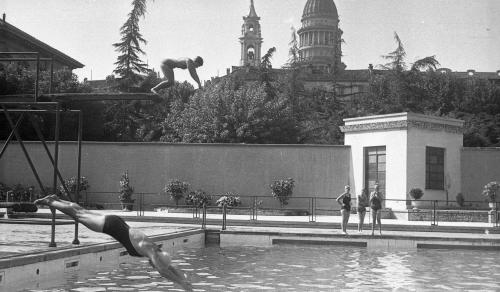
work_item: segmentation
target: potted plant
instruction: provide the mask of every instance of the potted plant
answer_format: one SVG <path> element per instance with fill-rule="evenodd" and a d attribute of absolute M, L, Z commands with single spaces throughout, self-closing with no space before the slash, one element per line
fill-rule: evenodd
<path fill-rule="evenodd" d="M 180 199 L 184 197 L 184 195 L 188 192 L 189 184 L 185 182 L 183 182 L 177 179 L 174 179 L 165 185 L 164 190 L 175 202 L 177 207 Z"/>
<path fill-rule="evenodd" d="M 495 181 L 492 181 L 485 185 L 483 188 L 482 194 L 487 198 L 489 205 L 490 209 L 492 210 L 496 210 L 497 206 L 496 205 L 496 194 L 497 192 L 500 188 L 500 183 Z"/>
<path fill-rule="evenodd" d="M 197 190 L 193 192 L 191 192 L 186 196 L 185 201 L 187 205 L 190 205 L 194 207 L 201 208 L 205 205 L 208 206 L 210 205 L 212 198 L 209 194 L 208 196 L 205 191 L 201 190 Z"/>
<path fill-rule="evenodd" d="M 133 209 L 133 205 L 135 201 L 131 198 L 134 192 L 134 188 L 130 186 L 130 180 L 128 175 L 128 171 L 125 171 L 122 175 L 119 183 L 120 185 L 120 190 L 119 199 L 121 203 L 122 210 L 125 211 L 132 211 Z"/>
<path fill-rule="evenodd" d="M 231 207 L 236 207 L 242 204 L 241 203 L 240 197 L 235 194 L 231 192 L 228 192 L 222 196 L 216 201 L 216 205 L 220 207 L 226 206 Z"/>
<path fill-rule="evenodd" d="M 294 186 L 294 181 L 291 177 L 286 179 L 276 180 L 272 183 L 270 185 L 271 191 L 272 189 L 272 194 L 275 199 L 279 200 L 281 208 L 288 204 L 288 201 L 292 194 Z"/>
<path fill-rule="evenodd" d="M 409 193 L 410 197 L 414 200 L 412 200 L 412 205 L 416 208 L 421 206 L 420 202 L 418 200 L 422 198 L 424 194 L 422 190 L 419 188 L 412 188 Z"/>

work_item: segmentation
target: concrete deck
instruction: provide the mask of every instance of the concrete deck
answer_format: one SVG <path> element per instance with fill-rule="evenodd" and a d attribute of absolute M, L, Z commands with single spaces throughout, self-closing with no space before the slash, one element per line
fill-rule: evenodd
<path fill-rule="evenodd" d="M 2 257 L 62 249 L 74 246 L 72 242 L 74 238 L 74 223 L 65 215 L 57 212 L 57 220 L 55 241 L 58 247 L 49 247 L 51 231 L 51 212 L 47 209 L 41 208 L 29 218 L 18 218 L 0 219 L 0 258 Z M 256 233 L 300 235 L 310 238 L 319 237 L 345 237 L 340 230 L 341 217 L 337 216 L 317 216 L 316 222 L 309 222 L 309 216 L 259 216 L 257 221 L 250 219 L 250 215 L 227 215 L 227 232 L 240 233 Z M 432 226 L 430 222 L 414 221 L 404 221 L 393 219 L 382 219 L 383 238 L 390 239 L 426 238 L 431 239 L 460 240 L 467 242 L 491 241 L 500 244 L 500 228 L 487 223 L 465 222 L 439 222 L 437 226 Z M 125 212 L 118 210 L 101 210 L 102 213 L 119 215 L 126 219 L 132 227 L 139 228 L 151 236 L 201 228 L 201 218 L 193 218 L 192 213 L 153 212 L 144 211 L 144 216 L 137 216 L 137 212 Z M 89 245 L 115 241 L 111 237 L 105 234 L 92 232 L 80 224 L 79 229 L 80 246 Z M 352 214 L 348 228 L 350 239 L 359 239 L 368 237 L 371 233 L 367 215 L 364 233 L 357 233 L 357 216 Z M 207 214 L 207 228 L 213 230 L 221 230 L 222 214 Z"/>

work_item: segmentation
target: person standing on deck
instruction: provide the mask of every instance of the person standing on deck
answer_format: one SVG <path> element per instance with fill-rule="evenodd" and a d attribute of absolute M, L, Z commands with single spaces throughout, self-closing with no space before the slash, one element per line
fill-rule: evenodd
<path fill-rule="evenodd" d="M 344 193 L 337 197 L 337 201 L 341 206 L 341 211 L 342 219 L 341 226 L 343 234 L 347 235 L 347 225 L 349 220 L 351 208 L 351 201 L 350 186 L 346 184 Z"/>

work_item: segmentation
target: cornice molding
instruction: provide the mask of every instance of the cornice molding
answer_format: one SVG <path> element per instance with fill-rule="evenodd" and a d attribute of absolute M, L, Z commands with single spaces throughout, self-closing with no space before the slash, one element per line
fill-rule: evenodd
<path fill-rule="evenodd" d="M 404 129 L 414 128 L 419 129 L 435 131 L 444 131 L 449 133 L 460 134 L 464 133 L 464 128 L 460 126 L 449 125 L 447 124 L 435 123 L 424 121 L 415 121 L 402 120 L 398 121 L 378 122 L 371 123 L 357 124 L 342 126 L 340 128 L 342 132 L 346 133 L 350 132 L 371 131 L 383 130 Z"/>

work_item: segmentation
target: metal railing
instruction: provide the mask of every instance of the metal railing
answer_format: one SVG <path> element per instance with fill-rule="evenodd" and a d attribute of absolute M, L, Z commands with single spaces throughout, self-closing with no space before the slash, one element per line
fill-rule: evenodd
<path fill-rule="evenodd" d="M 158 193 L 136 192 L 134 196 L 133 208 L 137 216 L 144 216 L 146 211 L 161 207 L 172 209 L 187 209 L 195 220 L 200 223 L 202 228 L 206 228 L 208 220 L 207 215 L 210 212 L 221 215 L 222 231 L 228 227 L 228 214 L 248 215 L 249 221 L 258 221 L 260 216 L 270 215 L 275 216 L 285 216 L 289 211 L 293 216 L 307 217 L 307 221 L 311 223 L 317 222 L 319 216 L 323 215 L 330 216 L 340 216 L 339 207 L 334 197 L 289 197 L 290 204 L 285 206 L 279 206 L 279 203 L 269 196 L 252 196 L 240 197 L 244 206 L 215 206 L 211 205 L 195 206 L 186 204 L 154 203 L 151 197 L 160 195 Z M 415 201 L 407 200 L 383 199 L 383 206 L 399 203 L 399 205 L 406 205 L 407 210 L 392 210 L 383 208 L 382 212 L 405 213 L 405 215 L 418 217 L 416 221 L 428 221 L 431 226 L 438 226 L 441 221 L 447 221 L 444 216 L 466 213 L 472 216 L 476 213 L 488 216 L 488 222 L 499 228 L 500 220 L 499 208 L 500 202 L 495 202 L 495 208 L 482 208 L 470 209 L 462 207 L 452 208 L 445 200 L 418 200 L 425 207 L 411 208 Z M 88 208 L 115 208 L 123 204 L 118 202 L 100 202 L 96 200 L 89 200 L 89 197 L 114 196 L 118 199 L 119 192 L 85 192 L 85 196 L 80 199 L 79 203 Z M 475 204 L 479 206 L 484 205 L 484 201 L 468 201 L 469 205 Z M 355 207 L 357 203 L 354 197 L 352 201 L 353 213 L 357 212 Z M 212 196 L 212 201 L 216 201 L 219 196 Z M 372 216 L 367 217 L 368 224 Z M 372 211 L 368 207 L 366 212 Z"/>

